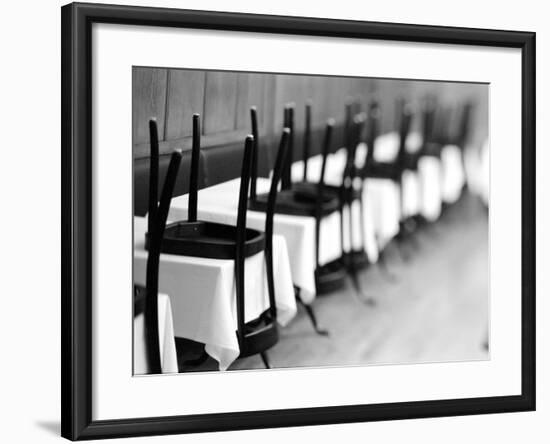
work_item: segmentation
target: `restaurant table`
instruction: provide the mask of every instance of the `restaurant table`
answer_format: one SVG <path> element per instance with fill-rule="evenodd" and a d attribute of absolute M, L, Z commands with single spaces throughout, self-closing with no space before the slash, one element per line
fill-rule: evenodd
<path fill-rule="evenodd" d="M 177 357 L 175 343 L 171 305 L 168 295 L 160 293 L 158 296 L 158 323 L 159 330 L 161 367 L 162 373 L 178 373 Z M 134 369 L 134 374 L 139 375 L 148 373 L 146 350 L 144 313 L 141 313 L 134 317 L 134 322 L 133 341 L 134 347 L 133 351 Z"/>
<path fill-rule="evenodd" d="M 175 336 L 185 338 L 205 344 L 205 351 L 218 362 L 220 370 L 226 370 L 240 354 L 236 331 L 237 327 L 234 261 L 167 254 L 161 254 L 159 270 L 159 290 L 170 295 Z M 285 239 L 277 235 L 273 235 L 273 257 L 275 281 L 275 296 L 278 323 L 284 326 L 295 316 L 297 310 Z M 251 321 L 256 318 L 269 307 L 269 300 L 265 267 L 264 253 L 260 252 L 245 260 L 245 322 Z M 134 217 L 134 280 L 136 284 L 144 284 L 146 272 L 147 253 L 144 247 L 144 235 L 147 225 L 147 218 Z"/>
<path fill-rule="evenodd" d="M 276 214 L 274 216 L 274 233 L 284 237 L 288 251 L 288 258 L 293 283 L 301 288 L 301 299 L 307 304 L 311 303 L 316 294 L 315 277 L 315 219 L 311 217 Z M 238 178 L 213 186 L 198 191 L 198 219 L 232 225 L 236 225 L 240 179 Z M 320 230 L 320 247 L 319 256 L 321 265 L 328 263 L 341 257 L 340 226 L 340 215 L 336 212 L 322 219 Z M 188 195 L 183 195 L 172 199 L 169 215 L 170 220 L 183 220 L 187 219 Z M 265 213 L 248 210 L 247 215 L 247 227 L 258 230 L 265 231 Z M 257 194 L 267 193 L 271 185 L 271 180 L 266 178 L 257 178 Z"/>

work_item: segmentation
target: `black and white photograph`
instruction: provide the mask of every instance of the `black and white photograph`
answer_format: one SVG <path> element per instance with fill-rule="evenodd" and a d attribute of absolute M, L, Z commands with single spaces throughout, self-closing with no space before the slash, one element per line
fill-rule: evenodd
<path fill-rule="evenodd" d="M 550 124 L 550 31 L 544 1 L 497 2 L 415 0 L 311 2 L 235 0 L 125 0 L 113 5 L 103 0 L 33 0 L 3 4 L 2 51 L 2 306 L 1 442 L 35 444 L 100 440 L 115 443 L 289 444 L 294 443 L 547 444 L 550 415 L 550 385 L 539 382 L 550 359 L 550 323 L 544 320 L 550 309 L 550 230 Z"/>
<path fill-rule="evenodd" d="M 132 71 L 133 261 L 133 357 L 133 375 L 278 369 L 438 363 L 488 360 L 491 356 L 489 278 L 489 83 L 188 69 L 167 67 L 133 66 Z"/>
<path fill-rule="evenodd" d="M 536 161 L 535 33 L 530 30 L 474 27 L 475 17 L 450 25 L 428 24 L 423 18 L 394 23 L 389 16 L 312 16 L 305 10 L 294 16 L 276 10 L 255 14 L 232 11 L 73 3 L 61 9 L 61 254 L 61 436 L 75 440 L 315 426 L 416 419 L 438 426 L 429 418 L 533 411 L 536 407 L 535 288 L 535 179 Z"/>

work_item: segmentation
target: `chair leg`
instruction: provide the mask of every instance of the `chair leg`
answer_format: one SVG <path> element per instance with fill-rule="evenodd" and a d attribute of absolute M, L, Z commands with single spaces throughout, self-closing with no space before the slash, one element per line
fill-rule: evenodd
<path fill-rule="evenodd" d="M 266 369 L 271 369 L 266 352 L 261 352 L 260 355 L 264 365 Z"/>
<path fill-rule="evenodd" d="M 312 325 L 314 330 L 318 335 L 325 336 L 329 336 L 329 330 L 319 328 L 317 319 L 314 311 L 311 305 L 304 303 L 300 296 L 300 292 L 301 292 L 300 288 L 295 286 L 295 296 L 298 303 L 304 308 L 309 319 Z"/>

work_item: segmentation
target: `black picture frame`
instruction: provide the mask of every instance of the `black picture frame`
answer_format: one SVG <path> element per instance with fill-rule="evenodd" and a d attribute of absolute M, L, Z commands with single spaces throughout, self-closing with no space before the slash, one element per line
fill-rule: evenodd
<path fill-rule="evenodd" d="M 294 426 L 492 413 L 535 410 L 535 66 L 536 33 L 509 31 L 291 17 L 95 4 L 74 3 L 62 7 L 62 110 L 61 114 L 62 152 L 62 224 L 61 228 L 62 274 L 62 337 L 61 346 L 62 410 L 61 435 L 71 440 Z M 92 414 L 92 189 L 91 28 L 93 23 L 103 23 L 302 35 L 519 48 L 522 54 L 522 149 L 521 157 L 522 189 L 522 280 L 521 395 L 444 400 L 277 410 L 109 420 L 93 421 Z"/>

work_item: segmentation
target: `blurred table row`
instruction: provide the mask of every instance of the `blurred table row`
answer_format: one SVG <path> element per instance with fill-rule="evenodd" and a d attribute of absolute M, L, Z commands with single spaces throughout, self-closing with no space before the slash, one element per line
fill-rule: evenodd
<path fill-rule="evenodd" d="M 220 370 L 226 370 L 240 354 L 236 334 L 234 261 L 162 254 L 160 266 L 160 291 L 171 296 L 159 298 L 159 304 L 172 309 L 173 323 L 173 335 L 205 344 L 205 351 L 219 362 Z M 402 179 L 402 187 L 390 180 L 380 179 L 367 179 L 363 188 L 365 206 L 363 217 L 358 216 L 359 207 L 352 207 L 352 217 L 363 222 L 352 224 L 355 232 L 350 236 L 348 220 L 350 216 L 348 209 L 344 215 L 344 248 L 357 247 L 358 231 L 363 230 L 366 251 L 371 261 L 376 261 L 380 250 L 398 233 L 401 216 L 420 213 L 429 220 L 437 219 L 441 211 L 441 203 L 458 199 L 465 180 L 461 154 L 457 147 L 449 146 L 443 148 L 441 159 L 422 157 L 417 172 L 406 171 Z M 274 218 L 274 258 L 275 290 L 279 324 L 285 325 L 296 315 L 296 304 L 293 285 L 301 288 L 304 302 L 311 303 L 315 297 L 315 220 L 311 217 L 276 214 Z M 240 179 L 235 179 L 198 191 L 198 219 L 232 225 L 236 225 Z M 246 294 L 255 296 L 247 300 L 245 317 L 247 321 L 255 318 L 268 307 L 268 298 L 264 254 L 260 253 L 246 259 Z M 320 265 L 339 259 L 342 251 L 340 239 L 340 214 L 336 212 L 321 221 Z M 144 284 L 147 254 L 144 245 L 146 218 L 135 217 L 134 222 L 134 279 L 136 284 Z M 346 151 L 342 149 L 328 157 L 325 183 L 340 186 L 346 158 Z M 391 133 L 377 139 L 378 160 L 394 159 L 397 152 L 397 134 Z M 172 199 L 169 220 L 187 219 L 188 195 L 183 195 Z M 263 231 L 265 224 L 265 213 L 248 210 L 247 227 Z M 321 156 L 313 156 L 308 163 L 308 181 L 318 181 L 321 167 Z M 292 178 L 297 181 L 303 178 L 303 162 L 295 162 L 292 167 Z M 271 181 L 266 178 L 258 178 L 257 191 L 262 194 L 268 191 Z M 357 154 L 359 164 L 365 159 L 367 148 L 365 144 L 360 145 Z M 165 355 L 167 371 L 177 371 L 172 357 Z M 416 140 L 413 136 L 409 145 L 414 148 Z M 170 335 L 170 327 L 163 327 L 166 335 Z M 167 322 L 169 315 L 160 310 Z"/>

